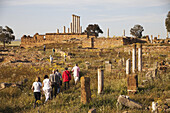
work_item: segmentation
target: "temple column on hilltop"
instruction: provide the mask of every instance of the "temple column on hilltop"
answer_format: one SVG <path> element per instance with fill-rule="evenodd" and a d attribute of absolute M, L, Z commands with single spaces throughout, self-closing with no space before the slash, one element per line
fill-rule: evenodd
<path fill-rule="evenodd" d="M 63 33 L 66 33 L 65 30 L 66 32 L 66 29 L 64 25 L 63 28 Z"/>
<path fill-rule="evenodd" d="M 138 51 L 138 71 L 141 72 L 142 70 L 142 44 L 139 44 Z"/>
<path fill-rule="evenodd" d="M 151 35 L 151 43 L 153 43 L 153 35 Z"/>
<path fill-rule="evenodd" d="M 80 33 L 80 16 L 78 16 L 78 33 Z"/>
<path fill-rule="evenodd" d="M 79 20 L 78 16 L 76 16 L 76 33 L 78 33 L 78 28 Z"/>
<path fill-rule="evenodd" d="M 107 30 L 107 38 L 109 38 L 109 27 Z"/>
<path fill-rule="evenodd" d="M 77 19 L 76 15 L 73 17 L 75 17 L 74 21 L 75 19 L 74 24 L 74 33 L 76 33 L 76 27 Z"/>
<path fill-rule="evenodd" d="M 57 29 L 57 33 L 59 33 L 59 29 Z"/>
<path fill-rule="evenodd" d="M 132 72 L 135 73 L 136 69 L 136 44 L 133 44 L 132 57 Z"/>
<path fill-rule="evenodd" d="M 75 28 L 75 15 L 72 15 L 72 33 L 75 33 L 75 30 L 74 32 Z"/>
<path fill-rule="evenodd" d="M 82 26 L 80 26 L 80 33 L 82 33 Z"/>
<path fill-rule="evenodd" d="M 72 23 L 70 23 L 70 32 L 73 33 Z"/>
<path fill-rule="evenodd" d="M 123 31 L 123 36 L 125 36 L 125 28 Z"/>

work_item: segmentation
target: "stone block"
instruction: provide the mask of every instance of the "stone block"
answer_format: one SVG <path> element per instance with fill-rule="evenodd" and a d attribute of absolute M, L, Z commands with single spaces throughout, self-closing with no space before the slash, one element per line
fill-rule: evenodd
<path fill-rule="evenodd" d="M 120 104 L 133 109 L 134 108 L 136 108 L 141 109 L 142 107 L 142 105 L 129 98 L 129 97 L 124 95 L 120 95 L 118 98 L 117 103 L 118 106 Z"/>
<path fill-rule="evenodd" d="M 97 109 L 93 108 L 89 110 L 88 113 L 96 113 L 96 110 Z"/>
<path fill-rule="evenodd" d="M 107 72 L 111 72 L 112 68 L 112 64 L 105 64 L 105 71 Z"/>
<path fill-rule="evenodd" d="M 138 75 L 134 74 L 135 75 L 128 75 L 127 80 L 127 86 L 128 94 L 132 93 L 136 93 L 136 92 L 138 88 Z"/>
<path fill-rule="evenodd" d="M 84 104 L 89 103 L 91 99 L 91 95 L 90 84 L 90 78 L 88 77 L 81 77 L 81 102 Z"/>

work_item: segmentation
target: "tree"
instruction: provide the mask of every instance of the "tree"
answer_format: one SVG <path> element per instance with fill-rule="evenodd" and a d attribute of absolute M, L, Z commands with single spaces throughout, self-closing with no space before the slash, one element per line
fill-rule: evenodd
<path fill-rule="evenodd" d="M 130 29 L 130 34 L 136 37 L 141 38 L 142 37 L 142 33 L 144 30 L 142 26 L 140 25 L 135 25 L 134 27 Z"/>
<path fill-rule="evenodd" d="M 165 23 L 167 31 L 168 32 L 170 32 L 170 12 L 169 10 L 166 20 L 165 18 Z"/>
<path fill-rule="evenodd" d="M 0 42 L 2 42 L 4 46 L 5 49 L 5 43 L 10 44 L 12 40 L 15 40 L 15 36 L 13 35 L 11 34 L 13 34 L 13 30 L 7 26 L 6 25 L 4 30 L 2 26 L 0 26 Z"/>
<path fill-rule="evenodd" d="M 100 28 L 98 24 L 94 24 L 93 26 L 93 24 L 89 24 L 85 31 L 86 34 L 87 32 L 88 37 L 91 36 L 93 36 L 98 37 L 99 35 L 99 33 L 103 33 L 103 32 Z"/>

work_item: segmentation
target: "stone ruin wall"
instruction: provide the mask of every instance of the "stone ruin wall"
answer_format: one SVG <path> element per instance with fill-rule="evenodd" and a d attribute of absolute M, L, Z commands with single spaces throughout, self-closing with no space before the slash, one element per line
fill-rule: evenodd
<path fill-rule="evenodd" d="M 24 35 L 25 36 L 21 37 L 21 45 L 19 46 L 23 47 L 27 47 L 25 48 L 30 47 L 41 46 L 45 44 L 56 43 L 63 43 L 63 41 L 72 39 L 73 38 L 79 39 L 82 40 L 87 38 L 87 35 L 83 34 L 79 34 L 65 33 L 47 33 L 44 35 L 39 35 L 37 32 L 33 37 Z"/>
<path fill-rule="evenodd" d="M 93 41 L 94 48 L 108 48 L 117 47 L 122 45 L 126 45 L 135 43 L 139 42 L 137 43 L 144 43 L 148 42 L 146 40 L 142 40 L 134 38 L 128 37 L 118 37 L 116 38 L 94 38 Z M 86 39 L 82 41 L 82 47 L 85 48 L 91 48 L 92 46 L 91 47 L 92 43 L 91 38 L 87 39 Z"/>

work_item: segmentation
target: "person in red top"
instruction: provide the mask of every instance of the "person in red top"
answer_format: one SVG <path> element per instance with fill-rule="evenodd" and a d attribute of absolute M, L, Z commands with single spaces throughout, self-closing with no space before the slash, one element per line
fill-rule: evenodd
<path fill-rule="evenodd" d="M 71 80 L 71 76 L 70 72 L 69 72 L 67 67 L 66 66 L 65 70 L 62 75 L 63 80 L 64 84 L 65 91 L 66 89 L 66 84 L 68 84 L 68 90 L 69 88 L 69 81 Z"/>

